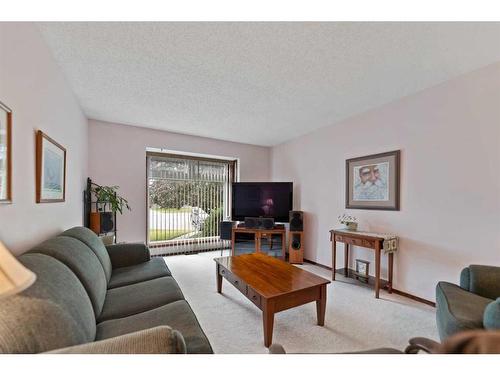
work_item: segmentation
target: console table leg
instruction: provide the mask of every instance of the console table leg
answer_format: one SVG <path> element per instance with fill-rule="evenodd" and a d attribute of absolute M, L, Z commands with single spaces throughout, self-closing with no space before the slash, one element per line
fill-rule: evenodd
<path fill-rule="evenodd" d="M 336 271 L 336 242 L 334 239 L 332 242 L 332 280 L 335 281 Z"/>
<path fill-rule="evenodd" d="M 377 241 L 375 247 L 375 298 L 379 298 L 380 280 L 380 262 L 381 254 L 380 243 L 381 242 Z"/>
<path fill-rule="evenodd" d="M 346 243 L 344 243 L 344 275 L 347 279 L 348 276 L 349 260 L 349 245 Z"/>
<path fill-rule="evenodd" d="M 223 279 L 221 275 L 220 274 L 219 266 L 217 266 L 216 269 L 216 276 L 217 288 L 217 292 L 220 293 L 222 292 L 222 279 Z"/>
<path fill-rule="evenodd" d="M 320 299 L 316 301 L 317 317 L 317 322 L 319 326 L 324 326 L 325 315 L 326 309 L 327 294 L 326 293 L 326 285 L 322 285 L 320 288 Z"/>

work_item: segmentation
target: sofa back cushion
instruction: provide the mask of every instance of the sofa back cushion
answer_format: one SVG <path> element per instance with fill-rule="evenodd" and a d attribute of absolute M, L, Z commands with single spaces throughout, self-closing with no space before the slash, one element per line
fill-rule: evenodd
<path fill-rule="evenodd" d="M 96 317 L 100 315 L 102 310 L 107 289 L 107 280 L 102 266 L 99 260 L 93 251 L 86 245 L 82 242 L 72 237 L 59 236 L 48 240 L 34 247 L 28 253 L 42 253 L 53 257 L 66 265 L 78 278 L 83 285 L 91 301 L 94 311 Z"/>
<path fill-rule="evenodd" d="M 85 227 L 74 227 L 68 230 L 67 230 L 61 234 L 63 236 L 72 237 L 81 241 L 87 245 L 95 254 L 98 258 L 101 263 L 105 273 L 107 282 L 110 280 L 112 272 L 112 266 L 110 258 L 106 249 L 101 239 L 91 230 Z"/>
<path fill-rule="evenodd" d="M 34 284 L 20 294 L 7 297 L 0 301 L 0 353 L 37 353 L 64 347 L 90 342 L 94 340 L 96 329 L 94 313 L 90 300 L 83 286 L 73 272 L 59 261 L 49 256 L 41 254 L 24 254 L 19 259 L 22 263 L 36 274 L 37 278 Z"/>

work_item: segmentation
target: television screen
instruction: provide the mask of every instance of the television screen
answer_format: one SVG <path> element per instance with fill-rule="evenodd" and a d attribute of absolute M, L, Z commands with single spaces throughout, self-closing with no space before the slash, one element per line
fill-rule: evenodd
<path fill-rule="evenodd" d="M 232 221 L 243 221 L 245 217 L 271 217 L 277 222 L 289 222 L 289 213 L 293 208 L 293 182 L 269 182 L 257 183 L 259 182 L 241 183 L 233 183 L 232 188 Z"/>

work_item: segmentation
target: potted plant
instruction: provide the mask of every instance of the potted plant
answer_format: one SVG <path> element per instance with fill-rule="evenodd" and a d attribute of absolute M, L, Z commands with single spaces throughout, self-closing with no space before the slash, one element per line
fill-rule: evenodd
<path fill-rule="evenodd" d="M 109 204 L 111 212 L 115 213 L 118 212 L 122 214 L 124 208 L 131 210 L 127 200 L 118 194 L 117 192 L 119 188 L 118 186 L 103 186 L 93 183 L 91 188 L 91 192 L 95 195 L 97 201 L 101 206 L 98 207 L 99 211 L 105 210 L 107 205 Z"/>
<path fill-rule="evenodd" d="M 110 211 L 114 214 L 117 212 L 121 214 L 123 213 L 124 208 L 131 210 L 127 200 L 123 197 L 118 194 L 117 192 L 119 188 L 118 186 L 103 186 L 93 183 L 92 183 L 90 188 L 91 192 L 95 197 L 96 201 L 96 207 L 99 212 L 108 212 Z M 105 246 L 106 245 L 112 245 L 115 241 L 115 236 L 113 235 L 105 234 L 100 236 Z M 109 211 L 107 210 L 109 206 Z"/>
<path fill-rule="evenodd" d="M 351 216 L 344 213 L 343 215 L 338 217 L 339 222 L 344 225 L 346 229 L 354 231 L 358 230 L 357 229 L 358 225 L 356 217 Z"/>

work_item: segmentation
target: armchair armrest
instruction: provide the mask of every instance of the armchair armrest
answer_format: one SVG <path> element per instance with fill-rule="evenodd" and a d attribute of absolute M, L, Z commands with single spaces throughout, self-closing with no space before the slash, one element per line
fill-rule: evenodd
<path fill-rule="evenodd" d="M 460 287 L 473 293 L 486 298 L 495 299 L 500 296 L 500 267 L 480 265 L 471 265 L 468 267 L 463 269 L 460 276 Z"/>
<path fill-rule="evenodd" d="M 422 337 L 416 337 L 409 340 L 409 345 L 406 347 L 405 352 L 407 354 L 416 354 L 421 350 L 427 353 L 436 353 L 439 349 L 440 343 L 430 339 Z"/>
<path fill-rule="evenodd" d="M 52 354 L 186 354 L 186 348 L 184 340 L 181 334 L 167 326 L 159 326 L 157 327 L 119 336 L 108 339 L 51 351 L 45 353 Z"/>
<path fill-rule="evenodd" d="M 487 329 L 500 330 L 500 297 L 487 305 L 483 317 L 483 326 Z"/>
<path fill-rule="evenodd" d="M 126 243 L 122 244 L 115 244 L 106 246 L 112 265 L 113 269 L 135 265 L 149 261 L 151 259 L 150 254 L 149 248 L 145 244 L 141 243 Z"/>

